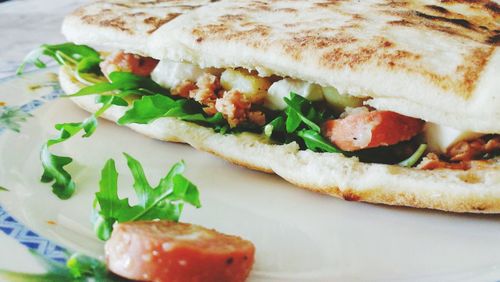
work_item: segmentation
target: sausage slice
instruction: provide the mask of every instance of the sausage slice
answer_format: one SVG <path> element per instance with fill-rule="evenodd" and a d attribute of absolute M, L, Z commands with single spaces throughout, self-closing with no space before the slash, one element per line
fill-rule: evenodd
<path fill-rule="evenodd" d="M 406 116 L 390 111 L 374 111 L 370 112 L 363 112 L 350 115 L 342 119 L 328 120 L 323 125 L 323 135 L 328 138 L 331 142 L 344 151 L 354 151 L 362 149 L 393 145 L 403 141 L 409 140 L 422 131 L 424 122 L 422 120 Z"/>
<path fill-rule="evenodd" d="M 102 72 L 107 76 L 112 72 L 116 71 L 120 71 L 131 72 L 136 75 L 141 76 L 149 76 L 157 65 L 159 61 L 155 59 L 148 57 L 143 57 L 138 55 L 122 52 L 124 51 L 119 51 L 108 56 L 100 65 Z"/>
<path fill-rule="evenodd" d="M 216 231 L 196 225 L 166 221 L 144 221 L 119 224 L 115 226 L 111 237 L 106 243 L 105 248 L 106 260 L 108 267 L 112 272 L 129 279 L 143 281 L 208 281 L 235 281 L 244 281 L 248 276 L 254 261 L 255 248 L 252 243 L 239 237 L 222 234 Z"/>

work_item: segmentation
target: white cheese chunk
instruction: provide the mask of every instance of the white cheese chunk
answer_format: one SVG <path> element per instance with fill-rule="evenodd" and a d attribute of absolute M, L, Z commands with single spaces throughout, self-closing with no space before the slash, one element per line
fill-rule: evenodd
<path fill-rule="evenodd" d="M 484 134 L 468 131 L 463 131 L 448 127 L 427 122 L 424 128 L 424 133 L 426 141 L 430 150 L 437 153 L 446 153 L 447 149 L 451 146 L 461 141 L 466 140 L 470 140 L 478 138 Z"/>
<path fill-rule="evenodd" d="M 335 87 L 323 87 L 323 92 L 325 99 L 330 107 L 338 113 L 342 113 L 348 107 L 352 108 L 361 107 L 363 104 L 364 99 L 358 97 L 350 96 L 346 94 L 340 94 Z"/>
<path fill-rule="evenodd" d="M 162 86 L 166 88 L 171 88 L 176 86 L 185 80 L 196 82 L 199 77 L 202 76 L 205 71 L 199 67 L 192 64 L 167 60 L 161 60 L 151 74 L 151 78 L 156 82 Z"/>
<path fill-rule="evenodd" d="M 301 80 L 290 79 L 286 78 L 273 83 L 269 89 L 268 94 L 265 100 L 265 106 L 273 110 L 284 110 L 287 106 L 284 100 L 285 97 L 289 97 L 291 91 L 311 101 L 318 101 L 323 100 L 323 92 L 321 86 L 311 83 L 306 82 Z"/>

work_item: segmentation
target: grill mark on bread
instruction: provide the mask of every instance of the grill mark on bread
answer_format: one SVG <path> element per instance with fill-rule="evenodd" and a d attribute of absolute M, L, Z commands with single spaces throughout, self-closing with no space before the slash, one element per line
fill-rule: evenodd
<path fill-rule="evenodd" d="M 401 11 L 397 12 L 390 10 L 386 10 L 385 13 L 399 17 L 399 19 L 388 21 L 388 25 L 403 26 L 417 28 L 425 28 L 431 31 L 436 31 L 444 33 L 454 37 L 460 37 L 491 45 L 498 46 L 498 40 L 495 40 L 495 36 L 498 36 L 498 30 L 495 30 L 495 24 L 486 20 L 472 17 L 468 20 L 466 16 L 460 14 L 449 12 L 449 11 L 445 14 L 433 15 L 416 10 L 407 12 Z"/>
<path fill-rule="evenodd" d="M 280 9 L 275 9 L 276 12 L 282 12 L 291 13 L 295 13 L 300 12 L 296 9 L 292 8 L 278 8 Z"/>
<path fill-rule="evenodd" d="M 424 6 L 434 11 L 438 12 L 442 14 L 449 14 L 450 12 L 445 8 L 440 6 L 434 5 L 428 5 Z"/>
<path fill-rule="evenodd" d="M 343 3 L 341 2 L 347 2 L 344 0 L 324 0 L 326 1 L 318 2 L 317 2 L 312 5 L 316 8 L 326 8 L 334 6 L 338 6 L 339 5 Z"/>
<path fill-rule="evenodd" d="M 486 42 L 490 44 L 498 46 L 499 44 L 500 46 L 500 30 L 498 30 L 494 31 L 494 34 L 489 37 Z"/>
<path fill-rule="evenodd" d="M 83 22 L 90 25 L 97 25 L 103 27 L 105 27 L 114 28 L 130 34 L 134 34 L 134 30 L 129 28 L 124 20 L 119 17 L 115 17 L 108 19 L 103 19 L 103 17 L 100 13 L 95 15 L 86 15 L 82 17 Z"/>
<path fill-rule="evenodd" d="M 469 63 L 462 65 L 457 68 L 458 73 L 462 74 L 463 80 L 463 84 L 455 84 L 454 86 L 458 88 L 456 90 L 462 93 L 469 93 L 463 96 L 466 98 L 470 98 L 470 94 L 474 89 L 478 81 L 482 71 L 489 59 L 492 55 L 495 49 L 492 47 L 487 49 L 481 48 L 477 48 L 464 60 Z"/>
<path fill-rule="evenodd" d="M 269 7 L 269 3 L 266 2 L 268 1 L 251 1 L 253 2 L 248 5 L 248 7 L 256 11 L 271 11 L 271 8 Z"/>
<path fill-rule="evenodd" d="M 418 61 L 421 57 L 420 55 L 399 49 L 394 42 L 392 42 L 385 38 L 379 38 L 370 45 L 364 45 L 356 49 L 350 50 L 346 50 L 339 47 L 325 53 L 322 58 L 322 64 L 333 68 L 339 68 L 347 65 L 349 68 L 354 69 L 361 67 L 371 61 L 378 65 L 384 65 L 394 69 L 395 66 L 404 67 L 406 61 Z M 349 40 L 344 41 L 350 43 L 357 41 L 353 38 Z"/>
<path fill-rule="evenodd" d="M 470 22 L 464 19 L 454 18 L 448 18 L 440 16 L 434 16 L 430 15 L 420 12 L 417 11 L 416 14 L 419 18 L 420 17 L 431 20 L 440 21 L 451 23 L 468 29 L 472 29 L 474 30 L 475 28 Z"/>
<path fill-rule="evenodd" d="M 483 9 L 491 14 L 497 17 L 500 13 L 500 5 L 493 1 L 485 0 L 441 0 L 442 3 L 449 4 L 464 4 L 468 5 L 472 8 L 479 9 Z"/>
<path fill-rule="evenodd" d="M 494 15 L 498 16 L 500 13 L 500 5 L 494 2 L 488 1 L 489 2 L 485 3 L 484 7 L 488 10 Z"/>
<path fill-rule="evenodd" d="M 153 27 L 146 32 L 150 34 L 154 32 L 166 23 L 181 15 L 180 13 L 168 13 L 164 18 L 150 17 L 144 19 L 144 23 Z"/>

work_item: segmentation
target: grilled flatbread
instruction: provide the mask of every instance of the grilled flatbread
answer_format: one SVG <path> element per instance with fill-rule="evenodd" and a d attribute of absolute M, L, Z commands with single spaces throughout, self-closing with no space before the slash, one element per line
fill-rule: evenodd
<path fill-rule="evenodd" d="M 377 109 L 391 111 L 458 129 L 491 134 L 500 133 L 500 87 L 499 72 L 500 68 L 499 33 L 499 7 L 496 2 L 430 1 L 224 1 L 186 5 L 186 1 L 151 2 L 113 1 L 109 3 L 100 2 L 81 9 L 66 19 L 62 31 L 73 42 L 118 49 L 155 58 L 187 62 L 203 67 L 244 68 L 257 71 L 263 76 L 274 75 L 294 78 L 336 88 L 349 95 L 368 98 L 367 104 Z M 212 153 L 234 163 L 253 169 L 276 174 L 290 182 L 310 190 L 350 200 L 461 212 L 484 213 L 500 213 L 500 158 L 480 162 L 468 170 L 441 169 L 429 171 L 390 165 L 361 163 L 356 157 L 300 150 L 298 144 L 275 145 L 258 135 L 248 133 L 222 135 L 202 126 L 172 118 L 161 118 L 147 125 L 127 125 L 136 131 L 156 139 L 187 143 L 198 149 Z M 61 84 L 66 93 L 74 93 L 83 87 L 65 67 L 60 72 Z M 73 98 L 77 105 L 90 112 L 98 110 L 93 97 Z M 123 107 L 113 107 L 104 113 L 103 118 L 115 121 L 126 111 Z M 172 13 L 186 12 L 165 24 L 159 20 Z M 149 24 L 144 20 L 150 17 L 157 19 L 156 24 Z M 83 20 L 88 16 L 96 16 L 94 20 Z M 122 22 L 117 27 L 109 22 Z"/>
<path fill-rule="evenodd" d="M 156 58 L 185 61 L 206 67 L 243 67 L 264 73 L 291 77 L 335 87 L 341 92 L 351 95 L 373 97 L 368 103 L 375 108 L 391 110 L 403 114 L 459 129 L 488 133 L 500 133 L 500 16 L 500 5 L 490 1 L 478 1 L 467 5 L 462 1 L 325 1 L 321 0 L 303 1 L 262 1 L 240 0 L 236 1 L 223 1 L 200 8 L 160 28 L 149 41 L 149 55 Z"/>

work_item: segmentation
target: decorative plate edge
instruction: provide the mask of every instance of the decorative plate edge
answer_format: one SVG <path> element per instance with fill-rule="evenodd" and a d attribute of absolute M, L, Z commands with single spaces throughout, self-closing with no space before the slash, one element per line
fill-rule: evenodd
<path fill-rule="evenodd" d="M 54 243 L 48 239 L 41 236 L 18 221 L 13 217 L 0 205 L 0 230 L 7 235 L 26 247 L 55 262 L 65 263 L 68 258 L 68 253 L 66 248 Z M 10 108 L 16 108 L 24 113 L 29 114 L 39 108 L 47 102 L 57 99 L 63 93 L 58 83 L 53 85 L 52 86 L 52 91 L 48 94 L 34 99 L 29 102 L 22 105 L 13 106 L 9 105 Z M 11 76 L 0 79 L 0 83 L 18 78 L 18 76 Z M 8 128 L 0 126 L 0 137 Z M 46 69 L 43 70 L 31 71 L 25 74 L 31 74 L 37 72 L 46 71 Z M 1 192 L 5 194 L 9 192 Z"/>

